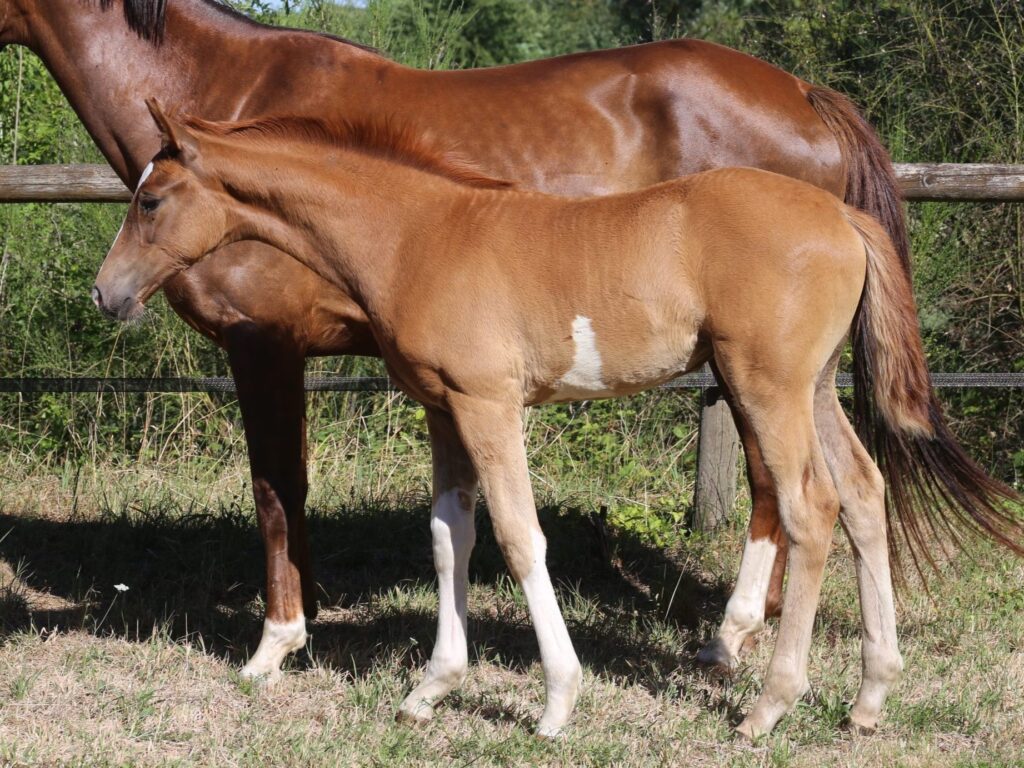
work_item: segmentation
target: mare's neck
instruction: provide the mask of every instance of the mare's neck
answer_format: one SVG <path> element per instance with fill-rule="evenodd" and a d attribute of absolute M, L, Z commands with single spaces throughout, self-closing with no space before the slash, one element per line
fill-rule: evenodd
<path fill-rule="evenodd" d="M 299 34 L 256 25 L 223 12 L 201 0 L 173 0 L 167 4 L 163 41 L 158 44 L 142 39 L 126 25 L 119 1 L 103 12 L 97 0 L 11 0 L 29 9 L 23 16 L 24 38 L 9 41 L 25 44 L 42 59 L 111 166 L 126 183 L 134 187 L 143 168 L 159 148 L 158 136 L 144 104 L 146 97 L 157 96 L 165 106 L 212 119 L 235 119 L 259 108 L 271 88 L 260 73 L 274 70 L 282 53 L 274 45 L 276 35 Z M 309 45 L 323 44 L 331 47 L 330 55 L 339 59 L 368 55 L 358 49 L 311 34 Z M 287 93 L 299 83 L 280 83 L 281 96 L 287 101 Z"/>
<path fill-rule="evenodd" d="M 276 247 L 349 294 L 376 323 L 386 323 L 395 301 L 394 287 L 405 260 L 418 257 L 427 238 L 464 203 L 469 197 L 487 190 L 472 189 L 435 175 L 353 151 L 303 147 L 297 152 L 278 153 L 266 148 L 242 151 L 237 146 L 211 161 L 212 172 L 219 178 L 234 200 L 231 240 L 255 239 Z M 259 153 L 274 160 L 256 165 L 250 160 Z"/>

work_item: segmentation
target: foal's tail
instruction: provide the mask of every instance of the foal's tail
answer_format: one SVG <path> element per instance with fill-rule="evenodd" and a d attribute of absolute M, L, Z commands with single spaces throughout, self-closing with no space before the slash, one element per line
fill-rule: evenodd
<path fill-rule="evenodd" d="M 936 568 L 928 546 L 931 536 L 962 547 L 964 533 L 980 534 L 995 540 L 1020 555 L 1024 555 L 1024 517 L 1016 516 L 1007 503 L 1021 503 L 1021 498 L 1013 489 L 990 477 L 968 457 L 947 426 L 929 379 L 910 280 L 897 248 L 876 220 L 847 206 L 845 215 L 863 240 L 867 255 L 866 281 L 852 332 L 855 398 L 862 416 L 862 438 L 876 459 L 887 484 L 887 526 L 891 535 L 899 528 L 919 573 L 922 559 Z M 892 564 L 899 566 L 895 537 L 889 536 Z"/>

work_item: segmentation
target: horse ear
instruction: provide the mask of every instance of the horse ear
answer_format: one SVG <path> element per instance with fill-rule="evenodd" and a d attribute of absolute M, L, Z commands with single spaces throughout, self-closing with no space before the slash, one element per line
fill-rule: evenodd
<path fill-rule="evenodd" d="M 195 148 L 193 138 L 186 127 L 168 117 L 158 100 L 154 97 L 149 97 L 145 102 L 161 134 L 162 150 L 170 155 L 179 156 L 188 156 L 194 153 Z"/>

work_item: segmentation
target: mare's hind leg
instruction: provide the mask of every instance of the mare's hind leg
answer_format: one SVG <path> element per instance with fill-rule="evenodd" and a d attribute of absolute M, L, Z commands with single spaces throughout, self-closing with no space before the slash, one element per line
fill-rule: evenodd
<path fill-rule="evenodd" d="M 825 458 L 840 498 L 840 521 L 852 544 L 862 611 L 862 683 L 850 715 L 851 726 L 864 731 L 873 731 L 889 690 L 902 672 L 902 661 L 897 644 L 896 619 L 888 555 L 883 481 L 880 472 L 863 447 L 842 410 L 829 376 L 816 395 L 815 420 Z"/>
<path fill-rule="evenodd" d="M 546 541 L 540 529 L 531 487 L 523 433 L 522 406 L 510 398 L 487 400 L 452 394 L 449 402 L 459 434 L 479 476 L 488 505 L 496 538 L 512 574 L 522 588 L 538 640 L 545 681 L 546 697 L 545 710 L 537 727 L 540 736 L 556 736 L 567 722 L 575 706 L 581 679 L 581 669 L 558 605 L 545 562 Z"/>
<path fill-rule="evenodd" d="M 427 420 L 431 443 L 433 467 L 433 497 L 431 523 L 434 559 L 438 578 L 439 605 L 437 635 L 433 652 L 422 681 L 405 699 L 400 706 L 399 715 L 416 721 L 427 721 L 434 715 L 433 704 L 462 683 L 468 669 L 467 614 L 468 563 L 475 539 L 474 513 L 477 491 L 477 475 L 448 414 L 427 410 Z"/>
<path fill-rule="evenodd" d="M 741 734 L 751 738 L 767 733 L 807 689 L 807 660 L 825 563 L 838 510 L 838 501 L 815 430 L 813 415 L 813 382 L 800 383 L 801 376 L 791 369 L 784 374 L 762 367 L 742 376 L 734 375 L 730 382 L 738 404 L 751 426 L 766 467 L 774 483 L 782 526 L 789 541 L 789 580 L 786 588 L 777 642 L 760 697 L 738 729 Z M 751 370 L 748 366 L 737 365 L 735 371 Z"/>
<path fill-rule="evenodd" d="M 781 605 L 782 584 L 787 558 L 786 540 L 781 525 L 774 483 L 761 455 L 753 430 L 732 396 L 728 394 L 727 398 L 743 445 L 752 502 L 751 517 L 736 584 L 725 610 L 725 615 L 716 637 L 697 654 L 698 663 L 729 671 L 735 667 L 746 645 L 764 626 L 765 618 L 776 615 Z"/>

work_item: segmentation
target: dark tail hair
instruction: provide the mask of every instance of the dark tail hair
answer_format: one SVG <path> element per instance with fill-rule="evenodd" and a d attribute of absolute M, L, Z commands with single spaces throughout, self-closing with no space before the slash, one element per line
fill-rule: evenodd
<path fill-rule="evenodd" d="M 922 560 L 937 569 L 928 545 L 932 536 L 962 548 L 965 533 L 984 535 L 1024 556 L 1024 521 L 1006 505 L 1022 499 L 1013 489 L 988 476 L 964 451 L 947 426 L 929 378 L 909 275 L 903 259 L 885 231 L 873 217 L 847 206 L 846 216 L 864 242 L 867 255 L 866 282 L 852 332 L 855 389 L 870 442 L 865 443 L 876 459 L 887 485 L 887 524 L 891 559 L 898 577 L 902 575 L 894 531 L 900 530 L 918 573 L 922 572 Z"/>
<path fill-rule="evenodd" d="M 812 86 L 806 95 L 807 100 L 834 136 L 839 145 L 846 181 L 844 200 L 847 204 L 871 214 L 883 226 L 894 246 L 908 279 L 911 274 L 910 248 L 901 196 L 890 156 L 871 125 L 865 120 L 854 103 L 845 96 L 828 88 Z"/>

